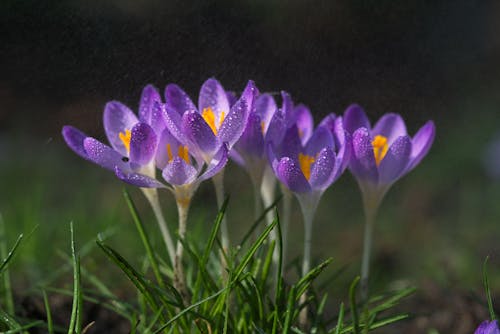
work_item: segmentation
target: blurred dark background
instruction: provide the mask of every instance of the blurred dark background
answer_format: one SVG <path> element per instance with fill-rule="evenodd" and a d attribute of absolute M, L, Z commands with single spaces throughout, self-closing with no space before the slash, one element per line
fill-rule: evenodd
<path fill-rule="evenodd" d="M 128 239 L 127 247 L 119 249 L 132 256 L 139 245 L 120 193 L 121 185 L 112 175 L 81 160 L 66 148 L 60 136 L 61 127 L 68 123 L 102 139 L 102 109 L 107 100 L 120 100 L 136 111 L 142 87 L 151 82 L 162 91 L 167 83 L 176 82 L 196 100 L 199 87 L 207 77 L 215 76 L 227 89 L 240 91 L 248 79 L 254 79 L 261 91 L 289 91 L 295 101 L 309 105 L 317 122 L 328 112 L 340 114 L 353 101 L 363 106 L 373 121 L 388 111 L 402 114 L 412 135 L 428 118 L 436 121 L 437 135 L 433 149 L 419 167 L 394 186 L 384 202 L 377 227 L 374 275 L 382 290 L 396 280 L 409 281 L 436 297 L 435 288 L 446 297 L 451 286 L 466 294 L 471 290 L 481 293 L 481 265 L 486 255 L 491 255 L 492 285 L 500 289 L 500 183 L 493 172 L 500 170 L 500 144 L 491 144 L 500 131 L 500 1 L 491 1 L 307 1 L 199 1 L 121 0 L 24 1 L 2 0 L 0 10 L 0 208 L 13 239 L 18 232 L 28 232 L 38 225 L 28 249 L 19 261 L 19 267 L 32 273 L 18 280 L 21 287 L 44 277 L 55 261 L 53 252 L 43 248 L 50 239 L 54 248 L 67 249 L 68 221 L 74 220 L 83 242 L 92 242 L 98 232 L 112 228 L 118 246 Z M 357 187 L 351 176 L 345 176 L 324 195 L 316 220 L 314 253 L 319 260 L 333 255 L 340 267 L 348 265 L 347 282 L 358 272 L 363 218 Z M 232 228 L 236 236 L 248 229 L 250 191 L 240 191 L 250 184 L 243 172 L 231 165 L 227 185 L 232 201 L 229 219 L 240 222 Z M 191 214 L 193 231 L 204 231 L 216 214 L 211 185 L 202 185 Z M 290 258 L 301 254 L 301 222 L 298 213 L 292 227 Z M 171 198 L 165 195 L 166 211 L 172 223 L 176 218 Z M 100 252 L 89 263 L 104 261 Z M 143 214 L 150 218 L 147 205 L 142 203 Z M 453 315 L 466 316 L 453 308 Z M 140 203 L 140 194 L 134 193 Z"/>

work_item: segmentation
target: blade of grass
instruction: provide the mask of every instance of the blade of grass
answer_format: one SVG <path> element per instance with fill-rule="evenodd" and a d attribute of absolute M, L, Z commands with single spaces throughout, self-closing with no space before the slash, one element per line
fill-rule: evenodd
<path fill-rule="evenodd" d="M 75 242 L 74 235 L 74 229 L 73 222 L 70 223 L 71 241 L 71 251 L 73 262 L 74 269 L 73 276 L 74 287 L 73 294 L 73 303 L 70 322 L 69 325 L 68 334 L 81 334 L 81 307 L 82 303 L 81 299 L 80 272 L 80 260 L 76 252 Z"/>
<path fill-rule="evenodd" d="M 486 295 L 488 305 L 488 309 L 490 314 L 490 318 L 492 321 L 497 319 L 497 317 L 494 310 L 492 300 L 491 293 L 488 276 L 487 269 L 487 263 L 489 259 L 489 256 L 487 256 L 483 264 L 483 283 Z"/>
<path fill-rule="evenodd" d="M 338 319 L 336 327 L 335 332 L 334 334 L 340 334 L 342 330 L 343 325 L 344 309 L 344 305 L 345 304 L 341 303 L 339 312 Z"/>
<path fill-rule="evenodd" d="M 357 276 L 353 281 L 351 284 L 349 291 L 349 296 L 350 300 L 352 317 L 353 325 L 353 330 L 354 334 L 358 334 L 360 333 L 359 326 L 359 316 L 357 308 L 356 297 L 356 292 L 357 286 L 360 280 L 360 276 Z"/>
<path fill-rule="evenodd" d="M 53 322 L 50 305 L 48 299 L 47 294 L 45 290 L 42 290 L 42 292 L 44 303 L 45 310 L 46 312 L 48 334 L 53 334 L 54 332 L 53 326 Z"/>
<path fill-rule="evenodd" d="M 269 206 L 268 206 L 256 220 L 252 225 L 248 232 L 244 235 L 239 244 L 239 245 L 243 246 L 250 238 L 251 237 L 258 226 L 264 219 L 268 212 L 274 208 L 281 199 L 281 195 Z"/>
<path fill-rule="evenodd" d="M 300 298 L 302 295 L 308 288 L 312 282 L 333 260 L 333 258 L 329 258 L 314 268 L 298 281 L 296 285 L 297 289 L 297 298 Z"/>
<path fill-rule="evenodd" d="M 123 195 L 133 219 L 135 225 L 145 249 L 153 271 L 155 277 L 160 287 L 163 287 L 163 280 L 159 268 L 158 263 L 155 256 L 149 239 L 144 228 L 144 226 L 135 206 L 127 190 L 124 187 L 123 191 Z"/>
<path fill-rule="evenodd" d="M 7 238 L 5 230 L 5 226 L 3 218 L 0 213 L 0 257 L 4 259 L 0 267 L 0 275 L 2 275 L 4 297 L 5 307 L 8 313 L 14 314 L 14 306 L 10 274 L 8 269 L 8 265 L 20 243 L 24 235 L 19 235 L 18 239 L 9 253 L 7 253 Z"/>

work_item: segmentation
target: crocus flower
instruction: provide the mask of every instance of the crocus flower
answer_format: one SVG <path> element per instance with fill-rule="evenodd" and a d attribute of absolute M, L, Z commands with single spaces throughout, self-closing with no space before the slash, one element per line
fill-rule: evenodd
<path fill-rule="evenodd" d="M 225 142 L 230 150 L 244 131 L 250 111 L 253 105 L 254 98 L 257 93 L 257 89 L 252 81 L 249 81 L 240 98 L 231 106 L 226 92 L 220 83 L 214 79 L 209 79 L 202 85 L 199 96 L 198 109 L 186 93 L 178 86 L 174 84 L 168 84 L 165 90 L 166 103 L 163 114 L 167 127 L 175 138 L 181 142 L 187 143 L 190 149 L 203 158 L 209 164 L 211 159 Z"/>
<path fill-rule="evenodd" d="M 64 126 L 62 130 L 63 137 L 67 144 L 76 154 L 109 170 L 116 172 L 121 179 L 126 179 L 123 175 L 130 175 L 134 177 L 134 182 L 128 182 L 139 186 L 150 203 L 155 214 L 172 263 L 174 262 L 174 248 L 171 236 L 159 205 L 158 195 L 155 188 L 163 187 L 163 184 L 155 179 L 155 158 L 158 141 L 161 133 L 165 127 L 161 111 L 162 103 L 159 93 L 153 86 L 147 85 L 142 92 L 139 108 L 139 118 L 134 114 L 128 107 L 117 101 L 107 103 L 104 110 L 103 120 L 105 133 L 111 146 L 107 145 L 71 126 Z M 130 177 L 125 181 L 130 181 Z"/>
<path fill-rule="evenodd" d="M 372 128 L 368 119 L 362 108 L 357 105 L 351 105 L 344 113 L 345 128 L 352 136 L 352 153 L 349 165 L 349 169 L 356 179 L 360 187 L 362 194 L 366 219 L 361 274 L 361 291 L 362 299 L 366 301 L 368 294 L 369 261 L 370 255 L 374 221 L 379 206 L 385 194 L 393 183 L 417 166 L 428 152 L 433 142 L 435 135 L 435 127 L 433 122 L 429 121 L 411 138 L 407 133 L 405 124 L 400 115 L 390 113 L 384 115 Z"/>
<path fill-rule="evenodd" d="M 489 321 L 487 320 L 483 322 L 479 326 L 474 333 L 477 334 L 500 334 L 500 329 L 498 325 L 498 321 L 497 320 Z"/>
<path fill-rule="evenodd" d="M 351 105 L 344 113 L 345 128 L 352 136 L 353 152 L 349 166 L 350 170 L 357 180 L 362 190 L 366 206 L 377 206 L 388 189 L 396 181 L 416 167 L 428 152 L 433 142 L 435 134 L 435 127 L 433 122 L 429 121 L 411 138 L 407 133 L 405 124 L 400 115 L 390 113 L 384 115 L 372 128 L 368 119 L 362 108 L 357 105 Z"/>
<path fill-rule="evenodd" d="M 305 250 L 303 268 L 304 275 L 309 271 L 309 266 L 312 219 L 320 198 L 323 193 L 334 181 L 338 179 L 347 166 L 350 152 L 350 144 L 342 123 L 342 118 L 329 115 L 314 131 L 306 141 L 302 141 L 301 134 L 297 125 L 293 125 L 286 133 L 280 147 L 275 147 L 272 143 L 268 143 L 269 159 L 276 177 L 291 191 L 295 194 L 299 201 L 304 216 L 305 226 Z"/>

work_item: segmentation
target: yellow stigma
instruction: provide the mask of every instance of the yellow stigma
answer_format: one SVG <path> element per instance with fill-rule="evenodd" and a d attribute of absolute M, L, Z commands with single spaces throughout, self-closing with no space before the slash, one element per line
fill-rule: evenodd
<path fill-rule="evenodd" d="M 265 126 L 266 126 L 264 121 L 261 121 L 261 125 L 260 123 L 261 127 L 261 130 L 264 135 L 265 133 Z"/>
<path fill-rule="evenodd" d="M 222 124 L 225 118 L 225 112 L 221 112 L 219 121 L 217 125 L 216 126 L 216 121 L 215 117 L 216 117 L 211 107 L 208 107 L 203 109 L 202 114 L 203 119 L 205 120 L 215 135 L 217 135 L 218 131 L 218 130 Z"/>
<path fill-rule="evenodd" d="M 189 164 L 189 162 L 188 147 L 186 146 L 180 145 L 178 149 L 178 156 L 182 159 L 188 164 Z"/>
<path fill-rule="evenodd" d="M 179 145 L 178 150 L 178 154 L 176 155 L 185 161 L 185 162 L 189 164 L 189 157 L 188 152 L 189 154 L 188 148 L 187 146 Z M 172 149 L 170 144 L 168 144 L 166 145 L 168 160 L 168 162 L 171 162 L 174 158 L 173 154 L 172 153 Z"/>
<path fill-rule="evenodd" d="M 298 159 L 299 161 L 300 168 L 304 175 L 307 180 L 309 181 L 311 174 L 311 165 L 314 163 L 315 159 L 314 157 L 306 155 L 299 153 Z"/>
<path fill-rule="evenodd" d="M 372 143 L 374 154 L 376 165 L 378 166 L 384 158 L 388 150 L 388 142 L 386 137 L 381 135 L 376 135 L 372 142 Z"/>
<path fill-rule="evenodd" d="M 120 132 L 119 135 L 119 139 L 121 140 L 127 151 L 127 152 L 131 152 L 130 151 L 131 131 L 127 129 L 126 128 L 125 132 Z"/>

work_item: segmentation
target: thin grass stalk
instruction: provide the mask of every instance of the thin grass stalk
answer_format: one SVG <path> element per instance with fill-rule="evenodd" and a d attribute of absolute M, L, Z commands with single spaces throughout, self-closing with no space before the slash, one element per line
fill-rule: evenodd
<path fill-rule="evenodd" d="M 189 298 L 186 286 L 186 282 L 182 260 L 183 260 L 184 247 L 182 241 L 185 241 L 185 237 L 187 228 L 187 222 L 188 214 L 190 203 L 190 199 L 182 198 L 176 200 L 178 209 L 179 229 L 178 228 L 179 239 L 177 242 L 175 258 L 174 263 L 174 286 L 179 292 L 183 298 L 184 302 L 188 302 Z"/>
<path fill-rule="evenodd" d="M 3 286 L 5 307 L 6 311 L 11 314 L 14 314 L 14 306 L 12 290 L 9 270 L 7 264 L 3 269 L 2 278 L 3 276 Z M 0 213 L 0 256 L 2 260 L 8 260 L 9 255 L 7 249 L 7 238 L 5 228 L 5 224 L 2 216 Z"/>
<path fill-rule="evenodd" d="M 222 251 L 220 256 L 221 264 L 221 273 L 223 278 L 227 280 L 227 274 L 225 268 L 227 267 L 227 263 L 226 258 L 224 254 L 228 254 L 230 242 L 229 239 L 229 235 L 227 219 L 227 215 L 225 214 L 222 219 L 220 227 L 221 233 L 221 237 Z M 212 178 L 214 185 L 216 193 L 216 197 L 218 209 L 219 211 L 222 207 L 225 199 L 224 192 L 224 169 L 223 169 Z"/>
<path fill-rule="evenodd" d="M 170 261 L 173 266 L 175 257 L 175 250 L 173 241 L 166 222 L 163 214 L 159 200 L 157 189 L 153 188 L 141 188 L 145 196 L 149 202 L 152 208 L 160 229 L 169 257 Z"/>

